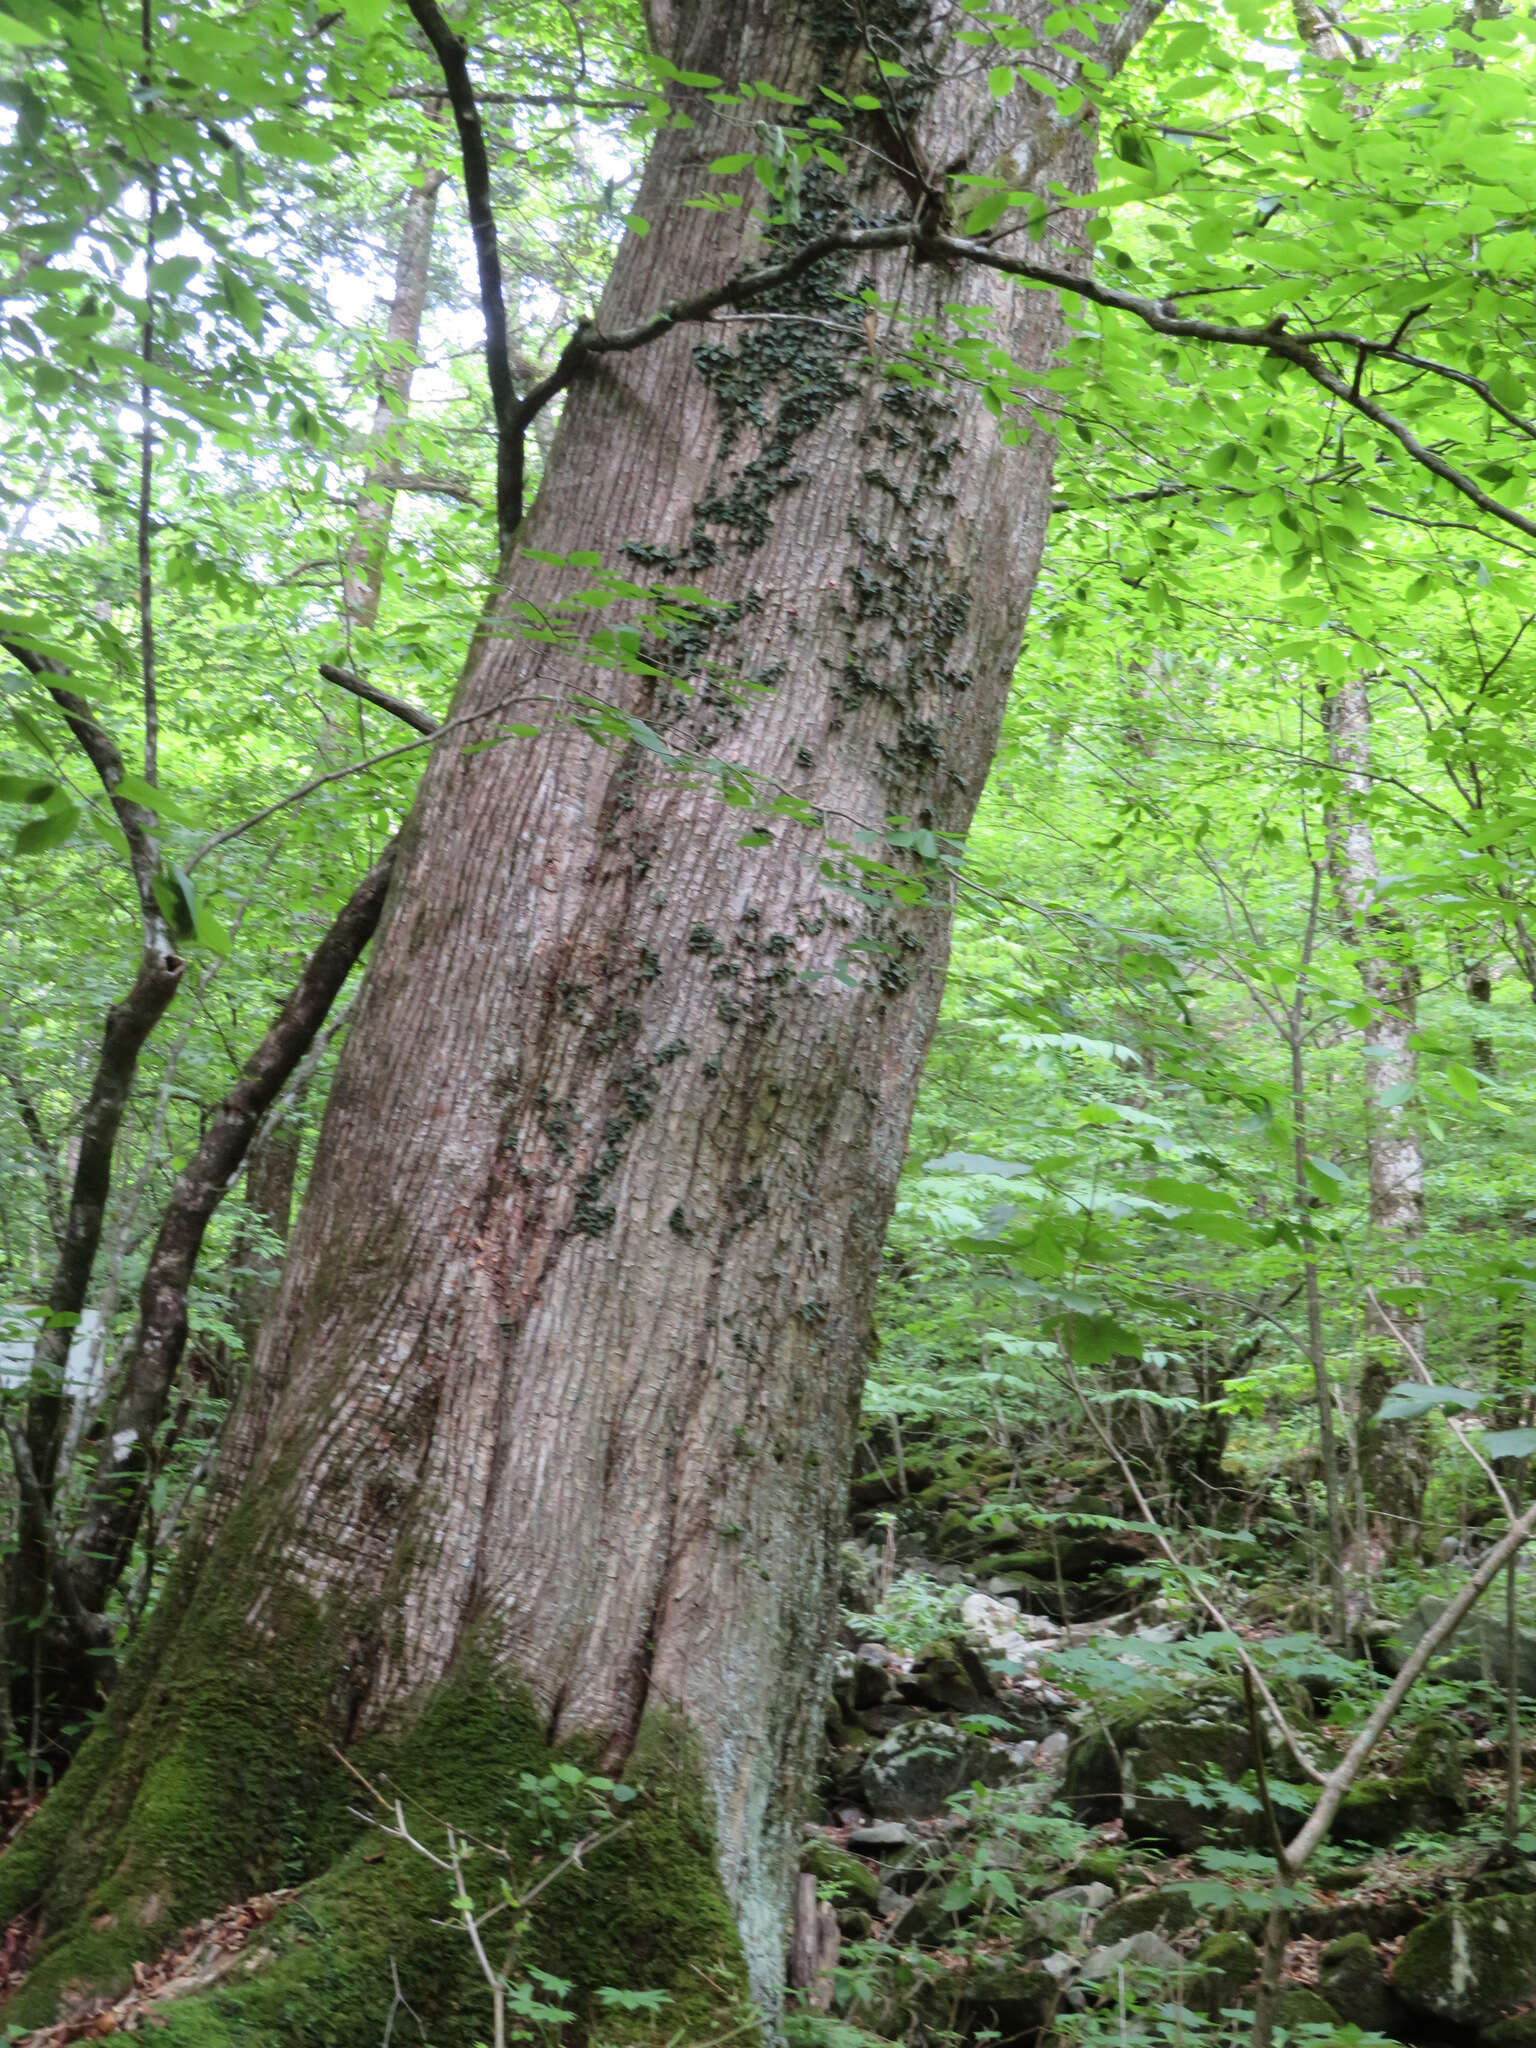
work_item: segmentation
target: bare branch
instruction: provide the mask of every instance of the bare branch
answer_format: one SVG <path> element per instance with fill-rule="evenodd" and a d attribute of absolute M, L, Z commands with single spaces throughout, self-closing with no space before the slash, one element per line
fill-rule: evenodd
<path fill-rule="evenodd" d="M 334 664 L 322 663 L 317 670 L 323 678 L 359 698 L 390 713 L 420 734 L 434 736 L 440 729 L 440 723 L 427 713 Z"/>
<path fill-rule="evenodd" d="M 805 244 L 795 255 L 667 305 L 644 321 L 609 335 L 587 322 L 578 323 L 553 370 L 523 395 L 507 425 L 518 441 L 517 468 L 521 476 L 521 440 L 532 420 L 598 356 L 641 349 L 681 324 L 706 322 L 725 307 L 738 308 L 795 279 L 836 254 L 910 248 L 918 261 L 974 263 L 1127 315 L 1170 339 L 1261 350 L 1291 363 L 1334 398 L 1394 438 L 1416 464 L 1440 478 L 1489 517 L 1536 539 L 1536 520 L 1491 495 L 1467 472 L 1421 441 L 1407 424 L 1337 371 L 1317 351 L 1324 346 L 1338 346 L 1388 360 L 1411 360 L 1391 343 L 1333 328 L 1289 334 L 1282 319 L 1258 327 L 1182 315 L 1173 300 L 1145 298 L 1058 266 L 1006 254 L 994 241 L 934 233 L 920 222 L 869 229 L 834 229 Z M 1473 391 L 1521 432 L 1533 432 L 1529 424 L 1494 400 L 1480 379 L 1430 358 L 1413 356 L 1413 365 Z"/>
<path fill-rule="evenodd" d="M 129 1557 L 154 1477 L 149 1450 L 166 1408 L 187 1336 L 187 1297 L 208 1225 L 244 1159 L 263 1118 L 303 1059 L 377 927 L 393 868 L 393 842 L 343 905 L 240 1075 L 208 1120 L 201 1141 L 179 1173 L 159 1228 L 140 1289 L 139 1314 L 69 1570 L 87 1608 L 100 1611 Z"/>
<path fill-rule="evenodd" d="M 406 0 L 413 17 L 437 56 L 458 132 L 466 205 L 476 254 L 489 390 L 497 436 L 497 521 L 501 546 L 506 547 L 521 519 L 523 489 L 522 430 L 514 425 L 517 402 L 511 367 L 499 250 L 490 196 L 490 170 L 482 124 L 467 64 L 467 43 L 451 29 L 433 0 Z"/>
<path fill-rule="evenodd" d="M 62 1247 L 65 1229 L 66 1205 L 55 1151 L 48 1139 L 38 1111 L 17 1072 L 7 1066 L 3 1071 L 16 1103 L 18 1115 L 36 1156 L 43 1185 L 49 1225 L 57 1247 Z"/>

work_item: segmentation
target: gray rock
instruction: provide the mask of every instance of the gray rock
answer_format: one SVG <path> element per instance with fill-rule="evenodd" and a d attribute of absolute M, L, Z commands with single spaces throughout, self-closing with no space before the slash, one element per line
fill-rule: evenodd
<path fill-rule="evenodd" d="M 1154 1931 L 1143 1931 L 1106 1946 L 1095 1949 L 1085 1960 L 1079 1974 L 1082 1982 L 1096 1982 L 1112 1977 L 1120 1970 L 1144 1969 L 1170 1973 L 1181 1968 L 1182 1957 Z"/>
<path fill-rule="evenodd" d="M 1506 1684 L 1510 1665 L 1504 1621 L 1497 1616 L 1476 1610 L 1441 1652 L 1454 1660 L 1441 1669 L 1449 1677 L 1475 1679 L 1487 1672 L 1498 1686 Z M 1432 1623 L 1444 1612 L 1448 1602 L 1426 1595 L 1390 1637 L 1376 1644 L 1376 1658 L 1392 1676 L 1396 1674 Z M 1536 1698 L 1536 1629 L 1516 1629 L 1514 1662 L 1517 1688 L 1524 1696 Z"/>
<path fill-rule="evenodd" d="M 917 1838 L 910 1830 L 897 1821 L 884 1820 L 852 1828 L 847 1838 L 848 1848 L 861 1853 L 885 1854 L 914 1844 Z"/>
<path fill-rule="evenodd" d="M 949 1798 L 975 1780 L 997 1776 L 996 1754 L 985 1741 L 939 1720 L 914 1720 L 892 1730 L 867 1756 L 860 1770 L 860 1788 L 874 1815 L 894 1819 L 930 1817 L 941 1812 Z"/>
<path fill-rule="evenodd" d="M 1033 1758 L 1034 1768 L 1038 1771 L 1054 1771 L 1060 1768 L 1066 1757 L 1070 1741 L 1065 1731 L 1055 1730 L 1040 1742 Z"/>
<path fill-rule="evenodd" d="M 1046 1896 L 1042 1903 L 1052 1911 L 1076 1916 L 1097 1915 L 1114 1899 L 1114 1892 L 1110 1886 L 1095 1881 L 1067 1886 Z"/>

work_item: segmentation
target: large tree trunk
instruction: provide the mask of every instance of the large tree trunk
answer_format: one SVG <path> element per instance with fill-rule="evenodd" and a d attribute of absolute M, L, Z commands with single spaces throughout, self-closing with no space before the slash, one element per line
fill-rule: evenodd
<path fill-rule="evenodd" d="M 1330 819 L 1329 848 L 1343 923 L 1353 948 L 1369 1015 L 1362 1035 L 1371 1233 L 1389 1258 L 1393 1284 L 1412 1286 L 1419 1277 L 1412 1256 L 1424 1224 L 1424 1176 L 1422 1146 L 1411 1096 L 1418 1079 L 1414 1043 L 1419 974 L 1401 925 L 1379 903 L 1380 871 L 1369 813 L 1371 793 L 1371 710 L 1367 682 L 1358 678 L 1343 686 L 1326 704 L 1332 759 L 1343 772 L 1345 795 L 1339 814 Z M 1378 1547 L 1393 1552 L 1413 1549 L 1419 1538 L 1429 1457 L 1423 1426 L 1375 1420 L 1392 1383 L 1422 1376 L 1424 1323 L 1419 1311 L 1383 1297 L 1370 1286 L 1363 1306 L 1364 1348 L 1358 1395 L 1358 1441 L 1362 1481 Z"/>
<path fill-rule="evenodd" d="M 631 1827 L 565 1877 L 530 1941 L 576 1985 L 663 1985 L 675 1998 L 660 2031 L 711 2036 L 745 1977 L 770 2009 L 781 1986 L 793 1851 L 811 1767 L 876 1265 L 946 961 L 946 883 L 920 901 L 860 897 L 828 885 L 819 833 L 778 820 L 770 845 L 742 848 L 746 815 L 637 744 L 600 745 L 555 713 L 596 690 L 683 749 L 724 756 L 805 794 L 840 839 L 893 817 L 942 833 L 965 832 L 991 757 L 1043 539 L 1052 455 L 1046 436 L 1006 446 L 976 383 L 929 390 L 871 362 L 860 287 L 939 327 L 956 297 L 987 309 L 1023 383 L 1049 363 L 1062 331 L 1054 299 L 890 254 L 815 270 L 749 320 L 602 360 L 572 388 L 523 548 L 596 551 L 615 572 L 703 587 L 648 644 L 657 675 L 604 671 L 521 634 L 594 577 L 518 554 L 466 668 L 453 716 L 540 718 L 544 737 L 437 750 L 416 802 L 275 1307 L 232 1430 L 212 1529 L 74 1771 L 0 1868 L 0 1911 L 43 1891 L 53 1937 L 14 2010 L 34 2019 L 70 1981 L 107 1979 L 190 1915 L 281 1875 L 285 1843 L 302 1864 L 324 1862 L 355 1786 L 326 1768 L 333 1744 L 439 1825 L 519 1839 L 518 1776 L 557 1749 L 630 1771 L 645 1793 Z M 379 1865 L 344 1861 L 310 1890 L 303 1939 L 216 2008 L 253 2040 L 378 2042 L 395 1960 L 441 2044 L 484 2030 L 441 1959 L 446 1892 L 433 1868 L 397 1844 Z M 983 65 L 947 39 L 971 17 L 919 4 L 879 26 L 879 52 L 906 65 L 895 120 L 872 115 L 847 178 L 812 165 L 782 244 L 840 220 L 910 218 L 920 166 L 965 164 L 1085 189 L 1093 136 L 1026 95 L 990 100 Z M 598 318 L 610 330 L 762 257 L 752 212 L 694 208 L 712 158 L 753 144 L 756 102 L 722 107 L 687 93 L 694 125 L 658 139 L 636 208 L 652 231 L 625 241 Z M 853 93 L 879 83 L 853 10 L 730 3 L 685 11 L 669 51 L 684 70 Z M 1055 260 L 1087 265 L 1081 213 L 1058 210 L 1048 232 Z M 877 349 L 900 362 L 905 327 Z"/>

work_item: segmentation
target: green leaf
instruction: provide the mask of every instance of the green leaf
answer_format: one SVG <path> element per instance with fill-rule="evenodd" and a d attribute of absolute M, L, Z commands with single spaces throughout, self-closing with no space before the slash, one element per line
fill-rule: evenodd
<path fill-rule="evenodd" d="M 23 804 L 43 804 L 49 802 L 60 786 L 55 782 L 0 772 L 0 802 Z"/>
<path fill-rule="evenodd" d="M 1473 1411 L 1479 1406 L 1484 1397 L 1478 1390 L 1462 1387 L 1404 1382 L 1393 1386 L 1379 1408 L 1376 1419 L 1383 1422 L 1415 1420 L 1437 1410 Z"/>
<path fill-rule="evenodd" d="M 157 785 L 151 785 L 136 773 L 129 771 L 123 774 L 115 786 L 113 793 L 160 816 L 193 827 L 197 821 L 174 797 Z"/>
<path fill-rule="evenodd" d="M 1481 1098 L 1480 1085 L 1476 1075 L 1466 1067 L 1452 1062 L 1444 1069 L 1443 1078 L 1452 1091 L 1464 1100 L 1476 1104 Z"/>
<path fill-rule="evenodd" d="M 34 854 L 57 846 L 68 840 L 79 823 L 81 812 L 74 804 L 65 802 L 58 805 L 21 827 L 15 836 L 14 849 L 18 854 Z"/>
<path fill-rule="evenodd" d="M 1507 1458 L 1522 1459 L 1536 1452 L 1536 1428 L 1517 1428 L 1508 1430 L 1483 1432 L 1476 1441 L 1485 1456 L 1495 1461 Z"/>
<path fill-rule="evenodd" d="M 331 164 L 337 153 L 337 142 L 315 128 L 304 127 L 285 121 L 253 120 L 250 125 L 252 135 L 260 148 L 275 156 L 316 166 Z"/>
<path fill-rule="evenodd" d="M 971 237 L 979 236 L 996 223 L 1007 210 L 1010 202 L 1010 194 L 1006 191 L 994 191 L 984 196 L 965 218 L 962 224 L 962 234 Z"/>
<path fill-rule="evenodd" d="M 31 47 L 46 44 L 50 39 L 46 33 L 7 14 L 0 13 L 0 44 L 16 47 Z"/>

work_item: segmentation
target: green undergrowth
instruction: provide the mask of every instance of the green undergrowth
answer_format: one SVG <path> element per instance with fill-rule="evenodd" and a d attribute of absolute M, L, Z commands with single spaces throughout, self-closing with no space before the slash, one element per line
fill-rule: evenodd
<path fill-rule="evenodd" d="M 125 1988 L 135 1961 L 156 1955 L 183 1927 L 252 1894 L 295 1885 L 302 1888 L 223 1985 L 163 2008 L 165 2048 L 377 2048 L 398 1991 L 425 2023 L 432 2048 L 467 2048 L 490 2035 L 491 1994 L 453 1904 L 455 1885 L 442 1866 L 450 1827 L 467 1849 L 466 1887 L 485 1912 L 507 1888 L 519 1898 L 565 1857 L 544 1804 L 528 1793 L 559 1763 L 527 1698 L 498 1684 L 485 1658 L 469 1650 L 408 1729 L 358 1746 L 354 1768 L 403 1809 L 418 1848 L 385 1833 L 393 1818 L 340 1763 L 325 1738 L 329 1631 L 301 1600 L 265 1617 L 284 1653 L 256 1639 L 234 1594 L 194 1603 L 151 1684 L 131 1672 L 75 1767 L 0 1863 L 0 1913 L 40 1908 L 40 1944 L 29 1977 L 0 2013 L 9 2026 L 38 2027 L 75 1999 Z M 561 2038 L 595 2044 L 618 2039 L 612 1994 L 665 1993 L 655 2014 L 618 2009 L 624 2042 L 706 2040 L 739 2022 L 746 1980 L 734 1919 L 721 1887 L 706 1793 L 686 1732 L 658 1712 L 647 1717 L 626 1773 L 627 1804 L 589 1832 L 598 1839 L 551 1880 L 527 1916 L 510 1977 L 539 1971 L 564 1982 L 575 2021 Z M 487 1923 L 486 1948 L 500 1967 L 515 1914 L 505 1907 Z"/>

